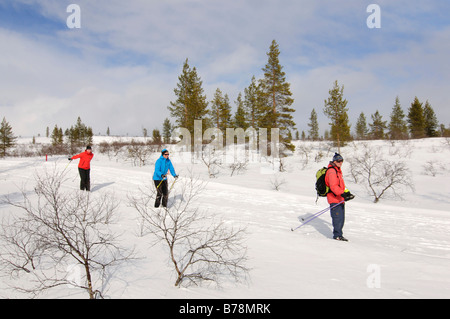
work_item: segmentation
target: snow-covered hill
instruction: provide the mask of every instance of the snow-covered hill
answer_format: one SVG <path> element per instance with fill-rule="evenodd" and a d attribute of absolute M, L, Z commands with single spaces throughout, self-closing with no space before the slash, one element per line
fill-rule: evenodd
<path fill-rule="evenodd" d="M 251 269 L 248 282 L 239 284 L 227 281 L 221 289 L 206 287 L 174 288 L 173 283 L 175 279 L 164 245 L 150 246 L 149 238 L 137 236 L 138 215 L 129 205 L 129 196 L 143 186 L 150 185 L 153 173 L 153 165 L 136 167 L 120 158 L 112 158 L 97 151 L 95 146 L 105 138 L 97 137 L 93 148 L 95 156 L 91 164 L 92 197 L 111 191 L 120 202 L 122 245 L 134 247 L 141 259 L 116 270 L 105 288 L 104 295 L 110 298 L 289 298 L 450 298 L 450 206 L 450 146 L 447 140 L 440 138 L 391 143 L 386 141 L 357 142 L 340 150 L 345 159 L 343 170 L 347 186 L 357 197 L 346 205 L 346 219 L 344 234 L 350 242 L 332 241 L 332 225 L 328 212 L 294 232 L 290 229 L 301 224 L 301 220 L 329 206 L 322 197 L 316 202 L 314 183 L 316 170 L 328 164 L 335 150 L 322 143 L 298 142 L 296 153 L 283 161 L 285 172 L 272 171 L 269 163 L 250 163 L 245 170 L 232 177 L 227 166 L 221 168 L 216 178 L 210 179 L 205 164 L 182 161 L 179 153 L 172 151 L 171 157 L 181 181 L 193 173 L 209 183 L 197 202 L 203 210 L 217 214 L 231 225 L 247 226 L 248 265 Z M 402 196 L 383 197 L 376 205 L 362 183 L 356 184 L 350 172 L 350 160 L 367 145 L 394 162 L 403 161 L 410 172 L 414 191 L 403 187 L 398 189 Z M 23 188 L 31 192 L 35 186 L 34 175 L 45 168 L 56 167 L 62 170 L 69 164 L 65 156 L 54 156 L 45 161 L 44 157 L 0 159 L 0 195 L 8 195 L 19 200 L 19 189 Z M 85 298 L 87 293 L 68 287 L 59 287 L 40 296 L 47 298 Z M 68 166 L 66 189 L 77 192 L 79 180 L 76 163 Z M 8 279 L 0 277 L 0 298 L 23 296 L 5 289 Z M 0 216 L 17 212 L 9 206 L 0 204 Z M 155 153 L 150 162 L 154 162 L 159 155 Z M 273 188 L 276 183 L 280 184 L 278 191 Z M 181 182 L 174 185 L 176 191 Z"/>

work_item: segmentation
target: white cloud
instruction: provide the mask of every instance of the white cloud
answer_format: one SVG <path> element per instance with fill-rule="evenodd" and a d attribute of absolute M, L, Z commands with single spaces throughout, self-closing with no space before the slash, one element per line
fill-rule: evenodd
<path fill-rule="evenodd" d="M 405 0 L 397 2 L 379 1 L 382 11 L 382 29 L 369 31 L 365 24 L 367 3 L 355 0 L 343 2 L 283 0 L 210 1 L 192 0 L 157 1 L 77 1 L 81 8 L 82 28 L 77 30 L 64 29 L 68 2 L 56 0 L 19 0 L 37 6 L 45 16 L 61 21 L 62 28 L 51 34 L 22 33 L 0 29 L 0 42 L 8 44 L 2 48 L 0 64 L 0 115 L 5 115 L 17 133 L 22 135 L 43 134 L 46 126 L 74 124 L 78 115 L 97 132 L 105 132 L 108 125 L 115 134 L 140 134 L 143 126 L 149 129 L 160 126 L 164 118 L 168 116 L 167 106 L 174 98 L 173 94 L 184 60 L 188 57 L 191 67 L 196 67 L 203 82 L 206 95 L 210 101 L 217 87 L 229 94 L 231 102 L 250 83 L 252 75 L 261 76 L 261 69 L 267 61 L 266 53 L 272 40 L 276 39 L 280 46 L 281 54 L 280 58 L 293 92 L 297 109 L 295 117 L 300 129 L 308 130 L 306 124 L 313 107 L 322 116 L 323 102 L 336 79 L 345 86 L 344 95 L 348 99 L 352 122 L 363 110 L 367 116 L 379 109 L 386 120 L 389 116 L 396 94 L 406 109 L 416 94 L 421 100 L 429 99 L 438 115 L 444 117 L 444 122 L 449 122 L 449 99 L 445 93 L 450 71 L 447 61 L 450 51 L 448 26 L 440 29 L 429 25 L 417 26 L 414 21 L 423 13 L 433 14 L 443 6 L 442 2 L 434 1 L 413 5 Z"/>

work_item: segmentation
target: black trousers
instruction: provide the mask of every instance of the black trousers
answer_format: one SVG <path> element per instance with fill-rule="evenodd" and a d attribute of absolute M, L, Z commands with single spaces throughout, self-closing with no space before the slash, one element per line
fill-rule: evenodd
<path fill-rule="evenodd" d="M 90 169 L 86 170 L 81 168 L 78 168 L 80 177 L 80 190 L 83 190 L 90 191 Z"/>
<path fill-rule="evenodd" d="M 155 205 L 156 208 L 160 206 L 161 204 L 161 198 L 162 200 L 162 205 L 163 207 L 167 207 L 168 195 L 168 184 L 167 180 L 162 181 L 160 180 L 154 180 L 155 187 L 157 188 L 157 194 L 156 198 Z"/>

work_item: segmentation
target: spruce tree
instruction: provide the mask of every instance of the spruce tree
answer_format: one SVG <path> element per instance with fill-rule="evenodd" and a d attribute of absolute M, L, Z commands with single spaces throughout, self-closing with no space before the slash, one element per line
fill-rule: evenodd
<path fill-rule="evenodd" d="M 235 102 L 237 106 L 237 108 L 233 121 L 233 126 L 236 128 L 241 128 L 245 131 L 249 126 L 247 120 L 247 114 L 245 111 L 244 102 L 242 99 L 242 95 L 240 92 L 239 94 L 236 101 Z"/>
<path fill-rule="evenodd" d="M 310 128 L 308 132 L 309 134 L 309 139 L 315 141 L 319 140 L 319 126 L 317 116 L 315 109 L 313 109 L 310 116 L 310 121 L 308 124 L 309 128 Z"/>
<path fill-rule="evenodd" d="M 7 122 L 5 117 L 4 117 L 0 126 L 0 143 L 1 157 L 5 157 L 7 154 L 7 150 L 12 147 L 14 147 L 16 143 L 17 137 L 14 136 L 11 125 Z"/>
<path fill-rule="evenodd" d="M 79 148 L 85 146 L 89 145 L 93 143 L 93 132 L 91 127 L 88 127 L 82 122 L 80 117 L 78 117 L 76 125 L 71 127 L 66 133 L 70 150 L 73 153 L 77 152 Z"/>
<path fill-rule="evenodd" d="M 408 116 L 409 129 L 411 138 L 423 138 L 425 135 L 425 119 L 422 104 L 416 96 L 409 109 Z"/>
<path fill-rule="evenodd" d="M 251 80 L 251 84 L 248 87 L 244 89 L 244 100 L 243 102 L 244 110 L 247 115 L 247 122 L 250 127 L 254 128 L 263 127 L 261 120 L 262 118 L 262 107 L 263 103 L 262 102 L 262 98 L 261 87 L 257 83 L 254 75 Z"/>
<path fill-rule="evenodd" d="M 162 144 L 162 140 L 161 135 L 159 129 L 154 129 L 152 132 L 152 143 L 157 145 L 161 145 Z"/>
<path fill-rule="evenodd" d="M 391 140 L 408 139 L 408 130 L 407 123 L 405 119 L 405 115 L 402 109 L 400 104 L 399 97 L 397 96 L 391 113 L 389 127 L 388 125 L 389 131 L 389 136 Z"/>
<path fill-rule="evenodd" d="M 218 87 L 215 93 L 214 98 L 211 102 L 211 121 L 213 126 L 217 128 L 223 132 L 226 132 L 226 128 L 231 127 L 231 107 L 228 95 L 223 96 L 222 92 Z"/>
<path fill-rule="evenodd" d="M 365 115 L 363 112 L 361 112 L 358 118 L 356 125 L 356 138 L 359 140 L 364 140 L 368 138 L 369 131 L 367 127 L 367 123 Z"/>
<path fill-rule="evenodd" d="M 52 146 L 55 147 L 61 147 L 63 144 L 63 137 L 62 128 L 58 128 L 58 127 L 56 124 L 51 135 Z"/>
<path fill-rule="evenodd" d="M 163 123 L 163 135 L 164 143 L 169 144 L 171 139 L 172 131 L 172 125 L 169 119 L 170 118 L 166 118 Z"/>
<path fill-rule="evenodd" d="M 261 91 L 264 103 L 261 105 L 263 114 L 262 123 L 264 128 L 279 128 L 280 132 L 280 141 L 287 149 L 294 150 L 295 148 L 289 137 L 289 130 L 295 128 L 295 123 L 292 114 L 296 110 L 290 107 L 294 102 L 290 88 L 290 83 L 286 82 L 285 72 L 283 72 L 283 68 L 280 64 L 279 59 L 280 52 L 277 42 L 273 40 L 268 53 L 268 61 L 263 70 L 264 74 L 264 78 L 260 80 Z"/>
<path fill-rule="evenodd" d="M 344 85 L 340 88 L 336 79 L 333 89 L 329 90 L 330 95 L 327 100 L 323 101 L 325 102 L 324 111 L 325 115 L 330 119 L 331 133 L 331 139 L 340 151 L 340 146 L 344 146 L 346 142 L 351 140 L 350 130 L 350 126 L 348 118 L 347 100 L 343 98 Z"/>
<path fill-rule="evenodd" d="M 424 111 L 425 129 L 425 133 L 427 137 L 436 137 L 439 135 L 438 132 L 438 128 L 439 124 L 435 113 L 428 100 L 427 100 L 424 107 Z"/>
<path fill-rule="evenodd" d="M 187 58 L 183 66 L 182 74 L 178 77 L 179 81 L 174 91 L 177 98 L 174 102 L 170 102 L 169 110 L 171 115 L 176 121 L 175 127 L 182 127 L 188 129 L 193 137 L 194 131 L 194 120 L 200 120 L 207 121 L 208 107 L 208 103 L 202 87 L 202 82 L 195 67 L 191 69 L 188 63 L 188 59 Z M 206 129 L 208 125 L 202 125 L 203 133 Z M 192 143 L 195 141 L 192 138 Z"/>
<path fill-rule="evenodd" d="M 382 119 L 382 115 L 380 114 L 378 110 L 376 110 L 376 112 L 371 116 L 372 120 L 372 124 L 369 124 L 370 128 L 370 134 L 372 139 L 384 139 L 385 135 L 384 131 L 387 127 L 387 121 L 383 121 Z"/>

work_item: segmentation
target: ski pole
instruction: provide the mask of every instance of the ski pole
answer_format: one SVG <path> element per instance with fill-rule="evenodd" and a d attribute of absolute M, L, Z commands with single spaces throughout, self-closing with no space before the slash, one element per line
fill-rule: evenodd
<path fill-rule="evenodd" d="M 300 228 L 311 221 L 323 214 L 329 210 L 330 210 L 330 207 L 328 207 L 316 213 L 311 216 L 305 221 L 300 225 L 297 227 L 293 229 L 291 227 L 291 231 L 294 231 Z"/>
<path fill-rule="evenodd" d="M 65 167 L 63 171 L 64 172 L 68 167 L 72 161 L 71 159 L 69 162 Z"/>
<path fill-rule="evenodd" d="M 157 187 L 156 186 L 157 191 L 164 180 L 161 180 Z"/>
<path fill-rule="evenodd" d="M 174 186 L 174 185 L 178 178 L 175 178 L 171 185 L 170 190 L 169 188 L 169 193 L 170 193 Z"/>
<path fill-rule="evenodd" d="M 330 206 L 316 213 L 308 218 L 307 220 L 297 227 L 293 229 L 292 227 L 291 230 L 292 231 L 294 231 L 300 228 L 311 221 L 315 219 L 326 212 L 332 208 L 331 205 Z M 342 200 L 342 201 L 334 205 L 333 208 L 345 202 L 345 200 Z"/>

